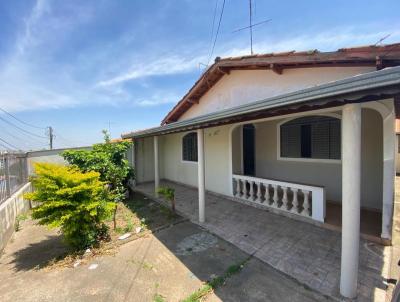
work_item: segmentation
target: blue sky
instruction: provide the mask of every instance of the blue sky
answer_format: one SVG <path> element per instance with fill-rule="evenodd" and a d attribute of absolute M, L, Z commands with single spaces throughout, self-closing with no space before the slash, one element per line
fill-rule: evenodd
<path fill-rule="evenodd" d="M 55 130 L 55 147 L 88 145 L 101 140 L 101 130 L 110 128 L 113 137 L 118 137 L 123 132 L 158 125 L 161 119 L 186 92 L 202 73 L 198 63 L 207 64 L 210 56 L 215 0 L 156 0 L 148 1 L 108 0 L 64 1 L 40 0 L 13 1 L 0 1 L 0 107 L 10 112 L 23 121 L 43 127 L 51 125 Z M 373 44 L 386 35 L 390 34 L 385 43 L 400 42 L 399 1 L 273 1 L 254 0 L 254 22 L 272 18 L 271 22 L 257 27 L 254 31 L 254 50 L 258 53 L 276 51 L 317 49 L 327 51 L 349 46 Z M 249 35 L 247 31 L 232 33 L 235 29 L 248 25 L 248 0 L 226 0 L 219 36 L 211 60 L 216 56 L 228 56 L 249 54 Z M 35 149 L 44 147 L 47 140 L 37 137 L 31 137 L 0 120 L 0 137 L 22 149 Z M 20 124 L 5 114 L 0 115 L 21 127 L 42 136 L 45 131 Z M 224 0 L 217 0 L 217 20 Z"/>

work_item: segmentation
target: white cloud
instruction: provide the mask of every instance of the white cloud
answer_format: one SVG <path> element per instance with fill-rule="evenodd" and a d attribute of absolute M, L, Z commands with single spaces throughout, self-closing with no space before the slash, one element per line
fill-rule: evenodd
<path fill-rule="evenodd" d="M 29 46 L 35 42 L 35 37 L 37 33 L 36 31 L 36 27 L 38 23 L 45 13 L 51 12 L 50 11 L 49 3 L 45 0 L 37 0 L 30 14 L 24 21 L 24 30 L 18 39 L 17 38 L 16 46 L 19 53 L 24 53 Z"/>
<path fill-rule="evenodd" d="M 169 57 L 162 57 L 153 61 L 148 64 L 138 63 L 134 64 L 134 66 L 128 70 L 121 73 L 111 78 L 101 81 L 96 84 L 99 86 L 107 86 L 119 84 L 128 81 L 151 76 L 157 76 L 170 75 L 190 72 L 197 69 L 199 65 L 199 63 L 204 61 L 206 57 L 202 56 L 191 58 L 179 57 L 174 55 Z M 147 59 L 143 58 L 143 62 Z"/>
<path fill-rule="evenodd" d="M 141 48 L 135 48 L 137 29 L 128 29 L 119 36 L 112 38 L 92 47 L 69 49 L 67 53 L 73 59 L 63 60 L 63 48 L 73 46 L 75 32 L 81 30 L 83 23 L 89 22 L 96 16 L 91 7 L 72 7 L 68 12 L 74 12 L 57 16 L 51 1 L 37 0 L 30 13 L 24 20 L 21 32 L 17 35 L 14 52 L 6 58 L 2 58 L 2 67 L 0 71 L 0 106 L 11 111 L 69 107 L 84 105 L 96 105 L 100 104 L 148 107 L 176 103 L 184 92 L 179 82 L 172 83 L 169 89 L 161 78 L 153 81 L 154 77 L 162 76 L 172 80 L 174 75 L 185 74 L 197 75 L 199 64 L 208 61 L 207 47 L 202 48 L 209 41 L 196 41 L 196 45 L 189 43 L 179 47 L 161 41 L 156 49 L 150 47 L 147 53 L 147 43 Z M 305 50 L 317 48 L 324 51 L 363 44 L 373 44 L 388 33 L 393 33 L 384 43 L 394 42 L 400 40 L 400 31 L 385 30 L 383 25 L 376 31 L 370 24 L 363 27 L 344 27 L 316 33 L 310 32 L 299 35 L 286 36 L 286 38 L 266 38 L 253 46 L 257 53 L 293 50 Z M 247 37 L 218 41 L 216 54 L 222 57 L 245 55 L 249 53 Z M 132 52 L 131 48 L 139 50 Z M 69 52 L 74 51 L 73 57 Z M 164 85 L 157 86 L 158 82 Z"/>

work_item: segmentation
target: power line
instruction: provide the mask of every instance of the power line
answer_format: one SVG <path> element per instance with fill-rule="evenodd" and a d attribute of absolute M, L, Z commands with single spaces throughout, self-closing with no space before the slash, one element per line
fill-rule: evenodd
<path fill-rule="evenodd" d="M 9 148 L 9 147 L 5 145 L 0 142 L 0 147 L 1 145 L 4 149 L 5 147 L 5 150 L 9 151 L 13 151 L 13 150 Z M 1 149 L 0 152 L 1 154 Z"/>
<path fill-rule="evenodd" d="M 252 22 L 252 0 L 249 0 L 249 19 L 250 35 L 250 41 L 251 51 L 251 55 L 253 55 L 253 39 Z"/>
<path fill-rule="evenodd" d="M 38 135 L 34 133 L 24 129 L 5 119 L 0 116 L 0 120 L 1 120 L 6 123 L 12 126 L 25 133 L 39 138 L 43 138 L 47 139 L 46 137 Z"/>
<path fill-rule="evenodd" d="M 211 51 L 209 57 L 207 64 L 207 66 L 208 66 L 214 51 L 216 43 L 218 36 L 221 23 L 223 15 L 225 3 L 225 0 L 223 0 L 222 8 L 221 11 L 220 15 L 217 29 L 215 37 Z"/>
<path fill-rule="evenodd" d="M 0 111 L 1 111 L 6 114 L 10 116 L 19 122 L 28 126 L 35 128 L 44 130 L 45 128 L 46 127 L 41 127 L 30 124 L 18 118 L 12 114 L 5 110 L 1 108 L 0 107 Z"/>
<path fill-rule="evenodd" d="M 1 141 L 10 146 L 16 150 L 21 150 L 21 149 L 14 145 L 10 143 L 9 143 L 3 139 L 1 137 L 0 140 Z"/>
<path fill-rule="evenodd" d="M 33 143 L 43 145 L 43 142 L 36 139 L 27 135 L 24 137 L 23 138 L 12 133 L 3 128 L 2 131 L 3 132 L 9 136 L 20 141 L 24 143 L 28 146 L 28 143 L 32 144 Z"/>
<path fill-rule="evenodd" d="M 212 46 L 214 35 L 214 31 L 216 16 L 218 5 L 218 0 L 215 0 L 215 5 L 214 9 L 212 25 L 211 32 L 210 43 L 210 47 Z"/>

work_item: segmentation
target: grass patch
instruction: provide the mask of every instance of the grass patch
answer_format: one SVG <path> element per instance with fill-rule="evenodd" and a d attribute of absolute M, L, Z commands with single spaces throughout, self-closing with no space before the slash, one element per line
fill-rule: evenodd
<path fill-rule="evenodd" d="M 16 217 L 15 224 L 14 229 L 15 227 L 15 232 L 18 232 L 21 228 L 21 221 L 27 220 L 29 218 L 28 214 L 24 213 L 26 214 L 21 214 Z"/>
<path fill-rule="evenodd" d="M 243 261 L 237 264 L 231 265 L 222 276 L 218 276 L 208 281 L 199 289 L 187 297 L 181 302 L 198 302 L 202 300 L 206 296 L 212 292 L 216 289 L 224 285 L 225 281 L 229 278 L 238 273 L 242 270 L 245 264 L 249 261 L 251 257 L 248 257 Z"/>
<path fill-rule="evenodd" d="M 153 302 L 164 302 L 166 301 L 164 297 L 163 296 L 159 294 L 155 294 L 153 298 Z"/>

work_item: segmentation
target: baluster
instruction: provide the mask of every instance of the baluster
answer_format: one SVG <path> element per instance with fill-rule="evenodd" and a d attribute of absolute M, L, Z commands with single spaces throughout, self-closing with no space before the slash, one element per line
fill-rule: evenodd
<path fill-rule="evenodd" d="M 309 195 L 309 191 L 305 190 L 303 190 L 304 195 L 303 210 L 301 214 L 305 216 L 310 216 L 310 212 Z"/>
<path fill-rule="evenodd" d="M 296 188 L 292 188 L 293 194 L 292 207 L 290 211 L 294 213 L 298 214 L 298 189 Z"/>
<path fill-rule="evenodd" d="M 253 201 L 255 199 L 254 196 L 254 181 L 249 181 L 249 184 L 250 186 L 248 199 Z"/>
<path fill-rule="evenodd" d="M 243 190 L 242 198 L 248 199 L 247 198 L 247 180 L 242 180 Z"/>
<path fill-rule="evenodd" d="M 268 206 L 270 202 L 270 195 L 269 188 L 269 184 L 264 184 L 265 188 L 265 202 Z"/>
<path fill-rule="evenodd" d="M 241 195 L 240 181 L 241 180 L 237 178 L 235 179 L 236 181 L 236 190 L 235 197 L 240 197 Z"/>
<path fill-rule="evenodd" d="M 262 201 L 262 197 L 261 186 L 261 182 L 258 182 L 257 185 L 257 196 L 256 201 L 259 203 L 263 202 Z"/>
<path fill-rule="evenodd" d="M 282 200 L 282 204 L 281 208 L 285 210 L 289 209 L 288 208 L 288 203 L 287 192 L 288 188 L 286 186 L 282 186 L 283 194 Z"/>
<path fill-rule="evenodd" d="M 278 208 L 278 199 L 279 201 L 278 194 L 278 186 L 276 185 L 271 186 L 273 187 L 274 192 L 273 199 L 273 204 L 272 202 L 271 206 L 274 207 Z"/>

